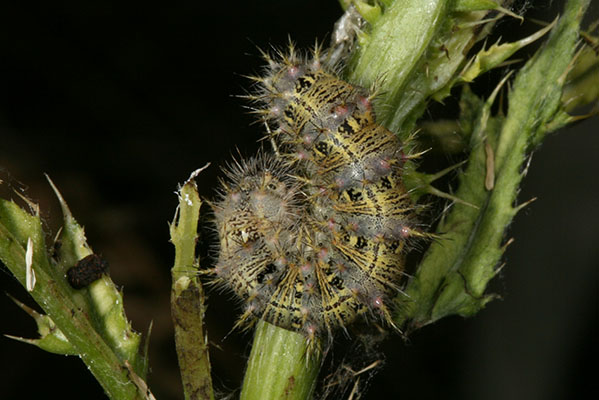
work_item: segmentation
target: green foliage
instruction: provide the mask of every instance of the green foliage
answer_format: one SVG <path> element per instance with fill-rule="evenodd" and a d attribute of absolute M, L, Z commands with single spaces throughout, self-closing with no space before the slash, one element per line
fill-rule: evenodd
<path fill-rule="evenodd" d="M 465 169 L 459 175 L 458 189 L 453 198 L 457 201 L 436 229 L 439 239 L 433 242 L 406 289 L 407 296 L 400 296 L 396 322 L 407 329 L 414 329 L 453 314 L 468 316 L 475 314 L 495 296 L 485 294 L 486 285 L 496 273 L 503 250 L 504 231 L 521 206 L 514 205 L 521 177 L 520 168 L 531 149 L 538 145 L 547 132 L 563 124 L 568 118 L 560 101 L 568 72 L 572 64 L 578 38 L 580 21 L 589 1 L 570 1 L 563 16 L 558 21 L 530 36 L 513 43 L 496 44 L 480 51 L 468 61 L 465 54 L 471 45 L 483 37 L 490 22 L 483 19 L 484 2 L 428 2 L 424 8 L 421 2 L 402 1 L 392 4 L 372 28 L 352 64 L 348 77 L 363 84 L 373 83 L 382 75 L 380 103 L 381 113 L 389 128 L 405 138 L 411 133 L 431 98 L 437 100 L 444 98 L 459 82 L 470 82 L 477 76 L 505 62 L 514 52 L 542 36 L 551 29 L 550 38 L 531 60 L 518 72 L 508 97 L 509 109 L 506 116 L 491 114 L 491 108 L 500 86 L 487 100 L 479 99 L 464 86 L 461 103 L 462 115 L 457 125 L 462 127 L 461 135 L 470 154 Z M 434 193 L 430 177 L 408 169 L 407 183 L 417 192 Z M 405 38 L 405 40 L 383 40 L 383 38 Z"/>
<path fill-rule="evenodd" d="M 459 121 L 430 121 L 424 131 L 434 131 L 445 151 L 469 153 L 462 171 L 458 173 L 457 192 L 453 195 L 443 194 L 431 185 L 445 170 L 430 176 L 407 166 L 406 181 L 416 197 L 428 192 L 456 201 L 437 227 L 436 237 L 404 290 L 408 296 L 399 296 L 395 322 L 408 332 L 450 315 L 473 316 L 496 296 L 487 293 L 487 284 L 496 274 L 505 246 L 505 229 L 525 203 L 518 205 L 517 196 L 523 166 L 530 152 L 549 133 L 576 119 L 567 113 L 578 107 L 599 101 L 599 57 L 587 46 L 577 53 L 580 21 L 590 1 L 569 0 L 560 19 L 535 34 L 512 43 L 496 43 L 469 57 L 473 45 L 486 37 L 497 18 L 505 14 L 508 1 L 470 0 L 340 1 L 344 9 L 353 4 L 369 25 L 359 36 L 359 45 L 345 72 L 349 81 L 378 90 L 377 111 L 381 121 L 405 140 L 420 126 L 419 121 L 431 101 L 443 101 L 458 85 L 462 86 Z M 148 368 L 146 355 L 140 354 L 141 336 L 133 331 L 124 313 L 122 295 L 106 274 L 82 290 L 73 289 L 64 278 L 67 270 L 92 251 L 80 226 L 55 188 L 65 221 L 59 237 L 60 247 L 57 254 L 50 255 L 44 239 L 51 236 L 43 230 L 37 206 L 25 199 L 29 212 L 11 200 L 0 199 L 0 258 L 43 310 L 43 315 L 15 300 L 37 323 L 39 337 L 34 339 L 13 338 L 54 353 L 80 356 L 111 399 L 152 398 L 144 381 Z M 176 252 L 172 275 L 172 309 L 176 343 L 186 399 L 213 399 L 207 336 L 203 328 L 204 294 L 199 278 L 199 262 L 195 253 L 200 202 L 193 179 L 199 170 L 181 187 L 179 208 L 169 231 Z M 309 348 L 304 336 L 259 321 L 241 396 L 245 399 L 304 399 L 312 395 L 322 356 L 317 349 Z M 506 89 L 507 75 L 488 99 L 478 98 L 466 84 L 491 69 L 508 64 L 513 53 L 549 32 L 549 37 L 533 57 L 514 73 L 510 89 Z M 492 107 L 501 90 L 507 90 L 507 113 L 492 114 Z M 459 129 L 459 141 L 447 139 Z M 588 41 L 597 40 L 586 33 Z"/>
<path fill-rule="evenodd" d="M 531 149 L 538 145 L 547 133 L 570 121 L 560 100 L 568 72 L 573 62 L 581 18 L 589 1 L 570 1 L 558 22 L 514 43 L 498 44 L 485 48 L 469 60 L 466 55 L 474 43 L 485 37 L 495 20 L 485 20 L 487 10 L 504 10 L 493 2 L 475 1 L 459 2 L 406 0 L 385 4 L 381 14 L 364 16 L 372 26 L 358 38 L 360 45 L 345 73 L 349 80 L 362 86 L 375 87 L 378 92 L 378 115 L 389 129 L 406 139 L 415 131 L 418 121 L 431 100 L 443 100 L 457 84 L 471 81 L 488 70 L 503 65 L 513 53 L 551 31 L 549 39 L 537 53 L 517 74 L 508 97 L 509 107 L 507 115 L 492 115 L 491 108 L 507 76 L 488 99 L 479 99 L 464 84 L 462 92 L 460 120 L 449 126 L 462 128 L 460 150 L 466 149 L 469 153 L 466 166 L 459 174 L 458 190 L 453 197 L 439 192 L 430 184 L 447 170 L 431 176 L 415 171 L 410 164 L 406 170 L 406 183 L 416 195 L 431 193 L 452 199 L 456 202 L 437 228 L 438 239 L 434 240 L 405 290 L 407 295 L 398 296 L 396 324 L 408 332 L 450 315 L 472 316 L 496 296 L 486 293 L 487 284 L 496 275 L 501 256 L 509 241 L 504 243 L 505 230 L 519 210 L 528 203 L 516 205 L 516 197 L 522 176 L 521 167 Z M 267 342 L 255 341 L 252 351 L 266 358 L 275 351 Z M 261 399 L 280 398 L 263 390 Z M 588 102 L 597 101 L 597 95 L 583 95 Z M 269 377 L 276 380 L 276 368 L 272 368 Z M 250 363 L 247 374 L 256 374 Z M 594 67 L 588 67 L 581 76 Z M 592 88 L 583 91 L 594 93 Z"/>
<path fill-rule="evenodd" d="M 60 194 L 56 191 L 64 216 L 64 224 L 61 231 L 60 240 L 61 245 L 56 260 L 49 256 L 45 243 L 45 237 L 37 206 L 24 198 L 32 212 L 28 212 L 12 201 L 0 199 L 0 259 L 47 314 L 43 315 L 17 303 L 36 320 L 40 335 L 38 339 L 18 339 L 55 353 L 67 355 L 79 355 L 111 398 L 136 399 L 141 395 L 131 378 L 144 379 L 147 371 L 147 357 L 139 353 L 140 335 L 133 332 L 124 312 L 122 296 L 108 276 L 103 277 L 85 288 L 77 290 L 69 286 L 64 276 L 67 268 L 86 255 L 91 254 L 83 230 L 73 217 Z"/>

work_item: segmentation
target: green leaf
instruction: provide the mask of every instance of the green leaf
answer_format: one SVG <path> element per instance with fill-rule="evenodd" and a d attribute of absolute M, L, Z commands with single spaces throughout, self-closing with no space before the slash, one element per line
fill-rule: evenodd
<path fill-rule="evenodd" d="M 454 1 L 435 0 L 424 2 L 417 0 L 394 1 L 376 21 L 362 40 L 348 68 L 348 80 L 364 87 L 374 87 L 380 94 L 377 99 L 379 121 L 389 129 L 405 140 L 414 132 L 417 120 L 421 117 L 431 97 L 439 101 L 448 96 L 455 81 L 456 74 L 464 65 L 468 51 L 475 43 L 486 35 L 495 20 L 485 21 L 486 11 L 456 12 Z"/>
<path fill-rule="evenodd" d="M 551 24 L 531 35 L 522 39 L 512 43 L 496 44 L 487 49 L 484 49 L 478 52 L 466 70 L 459 75 L 458 80 L 465 82 L 472 82 L 478 76 L 490 70 L 499 66 L 512 55 L 517 51 L 538 39 L 551 30 L 557 21 L 556 18 Z"/>
<path fill-rule="evenodd" d="M 589 1 L 568 1 L 565 12 L 552 32 L 547 42 L 521 70 L 517 75 L 508 98 L 509 110 L 505 118 L 490 116 L 490 108 L 494 95 L 481 106 L 467 90 L 465 104 L 478 104 L 470 142 L 471 152 L 466 170 L 461 174 L 457 197 L 475 205 L 478 209 L 456 204 L 437 229 L 442 239 L 431 245 L 414 277 L 405 288 L 410 300 L 398 299 L 401 304 L 397 317 L 397 323 L 411 329 L 428 324 L 448 315 L 457 314 L 470 317 L 494 297 L 485 293 L 487 283 L 496 273 L 498 264 L 504 249 L 504 232 L 514 216 L 526 203 L 518 206 L 514 206 L 521 177 L 520 168 L 530 150 L 539 144 L 548 131 L 551 122 L 560 115 L 560 100 L 566 76 L 576 48 L 580 20 Z M 467 118 L 473 113 L 467 110 L 462 117 Z"/>
<path fill-rule="evenodd" d="M 599 106 L 599 54 L 596 50 L 589 46 L 584 46 L 579 53 L 567 78 L 563 93 L 562 100 L 564 111 L 569 112 L 573 111 L 578 108 L 590 104 L 594 104 L 596 108 Z M 599 109 L 595 110 L 596 114 Z M 596 38 L 590 38 L 596 40 Z"/>
<path fill-rule="evenodd" d="M 125 314 L 123 296 L 108 275 L 104 275 L 84 289 L 74 291 L 73 298 L 90 313 L 91 321 L 95 328 L 123 362 L 127 360 L 139 376 L 145 377 L 144 366 L 146 362 L 140 354 L 141 335 L 133 330 L 130 323 Z M 84 230 L 74 218 L 66 202 L 50 178 L 46 176 L 60 204 L 63 214 L 63 225 L 60 237 L 59 259 L 57 269 L 62 272 L 63 276 L 67 269 L 73 266 L 81 259 L 93 253 L 87 242 Z"/>
<path fill-rule="evenodd" d="M 458 0 L 455 6 L 454 10 L 457 12 L 466 12 L 486 10 L 496 10 L 501 12 L 512 17 L 517 18 L 523 20 L 523 18 L 513 13 L 509 10 L 502 7 L 496 2 L 492 0 Z"/>
<path fill-rule="evenodd" d="M 122 336 L 129 331 L 119 330 L 124 342 L 116 341 L 109 344 L 107 338 L 107 330 L 98 328 L 112 317 L 105 319 L 106 314 L 96 309 L 94 299 L 88 295 L 88 289 L 76 290 L 71 288 L 64 277 L 64 271 L 54 265 L 46 250 L 42 225 L 36 206 L 28 202 L 35 214 L 30 214 L 21 208 L 13 201 L 0 199 L 0 259 L 46 313 L 48 316 L 38 316 L 37 321 L 40 328 L 41 338 L 33 343 L 43 348 L 64 354 L 78 354 L 104 389 L 110 398 L 121 399 L 136 399 L 139 395 L 137 387 L 131 382 L 125 365 L 129 362 L 135 366 L 137 352 L 131 353 L 132 348 L 128 346 L 130 338 Z M 27 282 L 28 268 L 30 275 L 35 275 L 35 285 Z M 31 253 L 31 264 L 27 261 Z M 116 305 L 112 304 L 107 306 L 111 309 Z M 122 302 L 117 306 L 122 307 Z"/>
<path fill-rule="evenodd" d="M 371 5 L 363 1 L 358 0 L 353 2 L 353 4 L 356 8 L 356 9 L 364 19 L 369 23 L 374 23 L 380 18 L 382 11 L 380 6 L 376 4 L 375 5 Z"/>
<path fill-rule="evenodd" d="M 53 321 L 46 315 L 41 314 L 10 296 L 9 296 L 17 305 L 34 319 L 38 327 L 38 332 L 40 336 L 38 339 L 30 339 L 9 335 L 4 335 L 15 340 L 34 345 L 41 349 L 52 353 L 64 355 L 78 355 L 77 349 L 75 349 Z"/>

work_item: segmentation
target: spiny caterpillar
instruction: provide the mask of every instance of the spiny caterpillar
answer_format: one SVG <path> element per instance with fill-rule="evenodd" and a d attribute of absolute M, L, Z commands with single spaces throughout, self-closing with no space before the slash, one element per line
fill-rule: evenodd
<path fill-rule="evenodd" d="M 256 316 L 283 328 L 304 332 L 309 339 L 347 326 L 359 316 L 378 317 L 393 326 L 391 311 L 392 298 L 399 294 L 405 254 L 409 237 L 423 235 L 415 227 L 415 209 L 402 182 L 402 167 L 408 155 L 399 139 L 376 121 L 372 103 L 374 94 L 339 79 L 327 65 L 326 56 L 316 49 L 310 57 L 298 56 L 292 45 L 288 54 L 263 55 L 268 64 L 263 76 L 253 78 L 259 87 L 257 94 L 248 97 L 260 106 L 255 111 L 269 127 L 267 136 L 276 148 L 274 154 L 261 153 L 252 159 L 235 163 L 227 173 L 229 180 L 222 182 L 220 197 L 213 205 L 220 244 L 218 261 L 213 270 L 216 282 L 232 290 L 243 300 L 245 308 L 238 325 Z"/>

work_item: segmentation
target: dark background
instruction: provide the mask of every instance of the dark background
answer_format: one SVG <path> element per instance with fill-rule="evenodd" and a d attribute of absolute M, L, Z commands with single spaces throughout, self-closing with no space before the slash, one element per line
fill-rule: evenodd
<path fill-rule="evenodd" d="M 245 101 L 232 96 L 245 93 L 250 84 L 241 76 L 258 72 L 261 64 L 256 47 L 285 46 L 289 34 L 302 49 L 327 36 L 341 11 L 335 1 L 210 2 L 188 1 L 155 4 L 146 2 L 118 4 L 104 1 L 62 2 L 34 6 L 24 2 L 0 6 L 0 178 L 8 182 L 1 188 L 3 196 L 12 196 L 6 187 L 24 188 L 26 195 L 40 203 L 45 224 L 56 232 L 62 214 L 42 173 L 50 174 L 85 230 L 92 248 L 109 260 L 114 281 L 123 286 L 128 315 L 139 332 L 155 321 L 150 348 L 150 386 L 159 400 L 182 398 L 169 312 L 170 269 L 173 257 L 167 226 L 175 212 L 177 183 L 184 181 L 191 171 L 210 161 L 214 165 L 197 179 L 203 196 L 212 197 L 220 167 L 239 149 L 244 154 L 254 153 L 262 130 L 244 110 Z M 540 198 L 517 217 L 507 233 L 516 239 L 503 258 L 507 264 L 490 289 L 501 296 L 473 319 L 448 318 L 414 333 L 407 344 L 394 335 L 385 342 L 386 366 L 371 382 L 367 398 L 563 399 L 579 397 L 590 389 L 597 395 L 596 369 L 598 323 L 599 205 L 596 158 L 599 148 L 597 116 L 549 137 L 534 155 L 530 171 L 523 184 L 519 199 Z M 0 336 L 0 399 L 29 399 L 50 396 L 65 398 L 104 398 L 102 390 L 77 357 L 56 356 Z M 216 386 L 225 394 L 239 388 L 252 335 L 235 332 L 222 341 L 235 320 L 236 310 L 230 296 L 210 293 L 207 325 L 211 340 L 223 349 L 212 348 Z M 0 295 L 0 333 L 35 337 L 35 324 L 5 296 Z M 4 267 L 0 274 L 1 289 L 30 304 L 34 303 Z M 562 10 L 559 2 L 539 1 L 528 15 L 548 21 Z M 520 29 L 531 31 L 538 28 L 507 20 L 499 25 L 505 39 Z M 493 87 L 496 75 L 488 74 L 475 89 L 481 94 Z"/>

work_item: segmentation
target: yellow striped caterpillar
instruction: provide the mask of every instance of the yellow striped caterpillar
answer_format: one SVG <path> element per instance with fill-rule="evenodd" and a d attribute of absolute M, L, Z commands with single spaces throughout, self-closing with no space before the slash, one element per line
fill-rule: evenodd
<path fill-rule="evenodd" d="M 254 110 L 273 130 L 267 130 L 276 150 L 271 155 L 263 152 L 254 158 L 236 163 L 227 173 L 229 180 L 223 181 L 220 198 L 213 205 L 220 244 L 218 261 L 213 271 L 217 282 L 234 291 L 244 302 L 245 309 L 240 322 L 256 316 L 284 328 L 303 332 L 311 339 L 322 333 L 332 334 L 337 328 L 344 328 L 359 316 L 380 318 L 392 325 L 390 300 L 399 293 L 407 241 L 419 232 L 415 229 L 414 207 L 402 182 L 402 167 L 407 156 L 404 147 L 397 137 L 377 122 L 372 105 L 373 95 L 338 78 L 326 64 L 326 55 L 316 49 L 310 57 L 299 56 L 291 46 L 288 54 L 264 55 L 268 66 L 262 76 L 253 78 L 258 87 L 257 93 L 249 97 L 259 106 Z"/>

